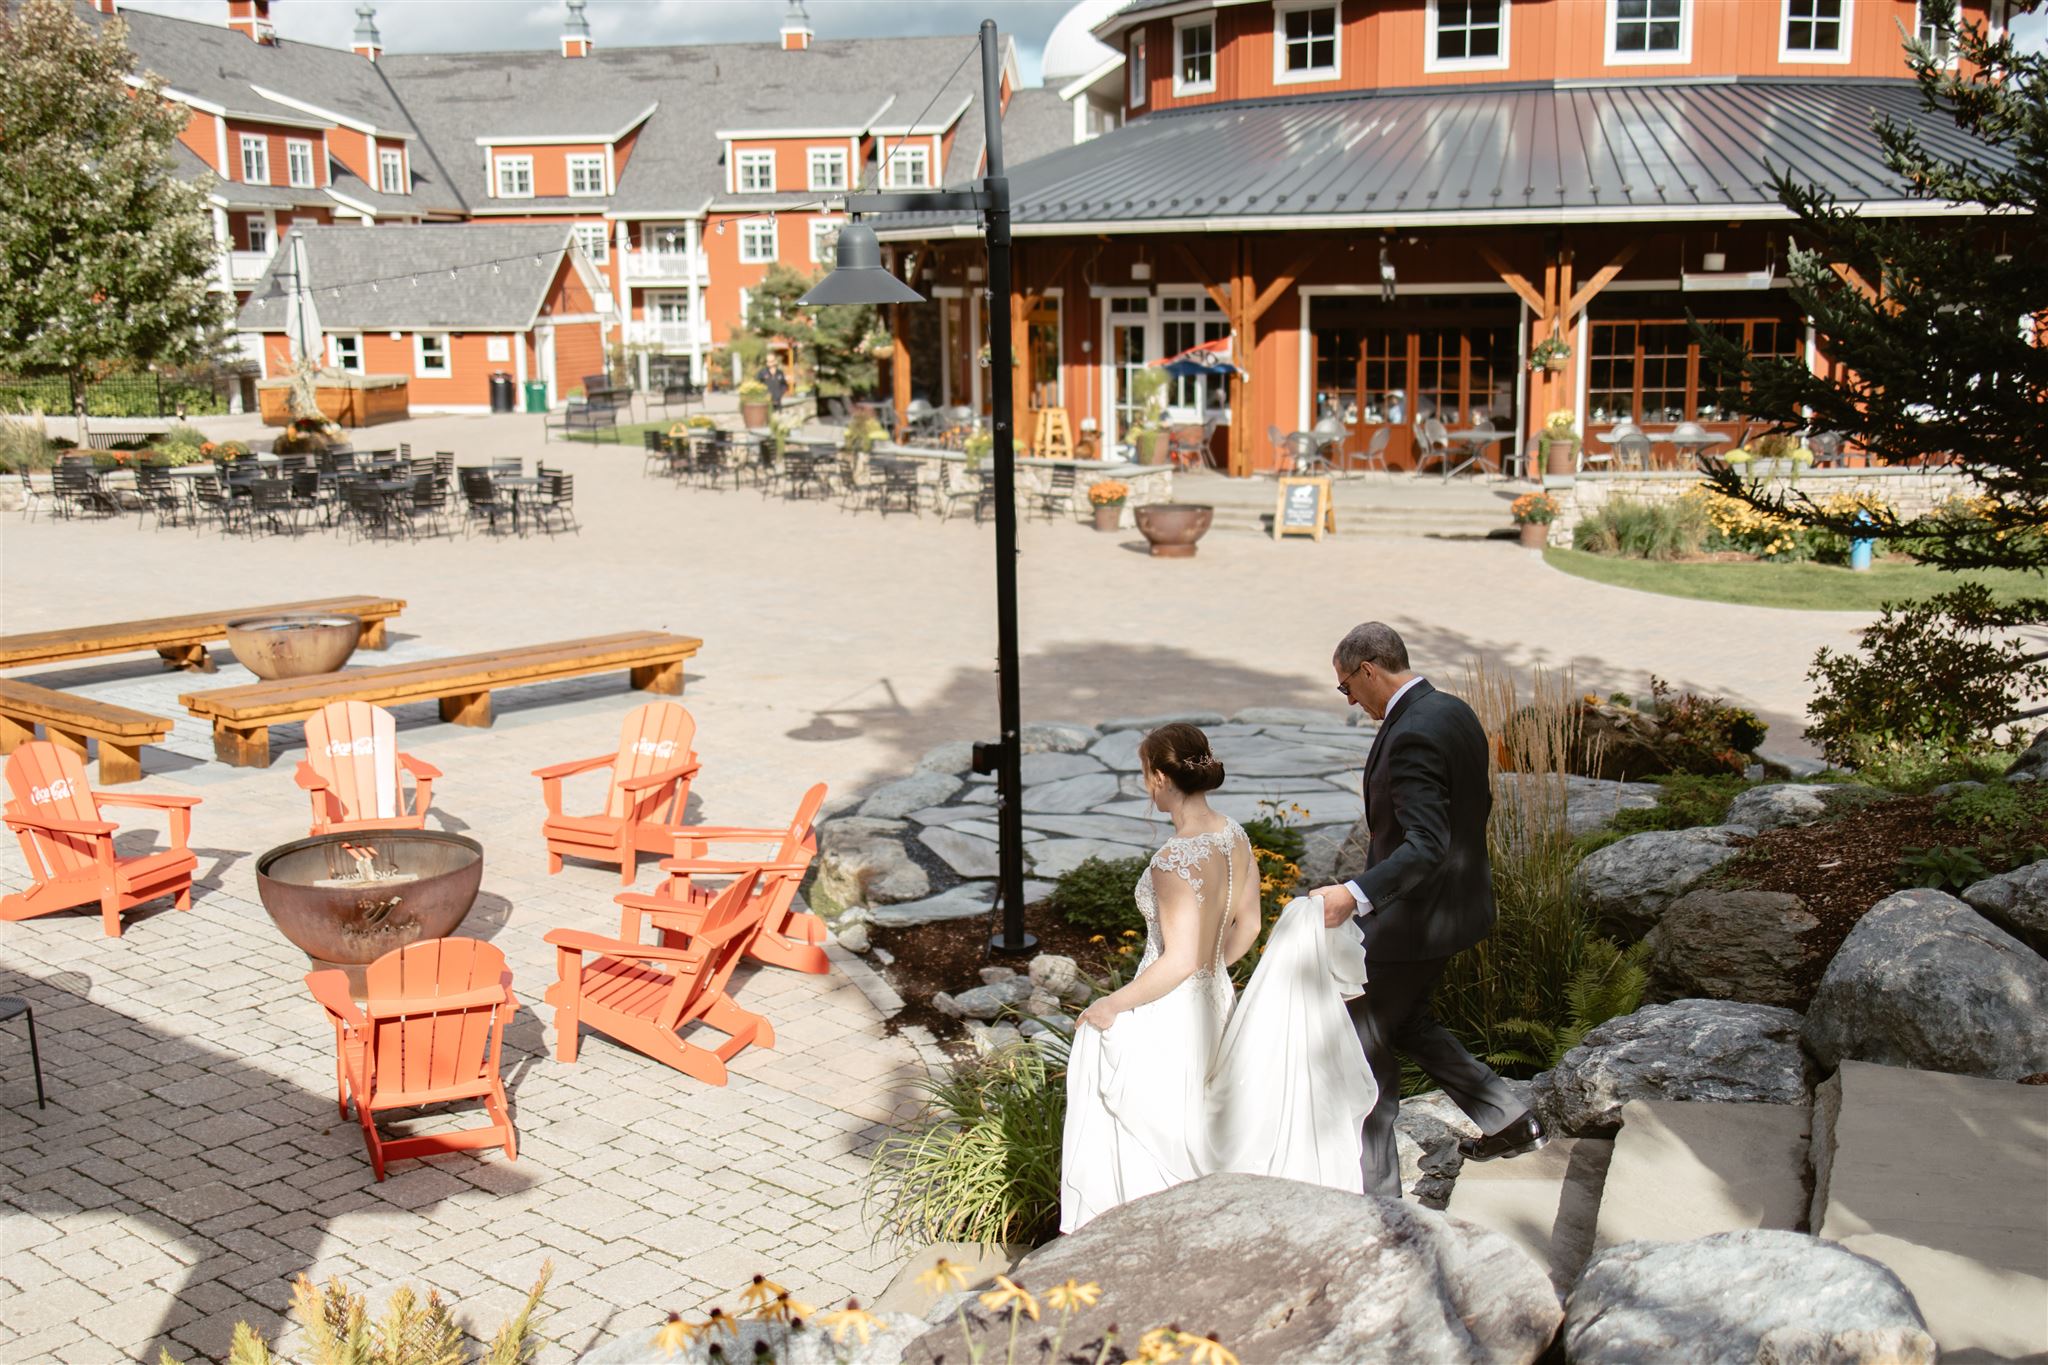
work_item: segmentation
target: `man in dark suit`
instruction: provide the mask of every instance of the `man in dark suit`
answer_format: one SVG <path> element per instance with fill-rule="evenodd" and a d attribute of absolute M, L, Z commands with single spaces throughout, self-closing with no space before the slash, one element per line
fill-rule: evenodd
<path fill-rule="evenodd" d="M 1349 1008 L 1380 1095 L 1362 1130 L 1364 1187 L 1368 1193 L 1401 1197 L 1394 1124 L 1399 1112 L 1400 1054 L 1409 1057 L 1449 1095 L 1487 1136 L 1459 1143 L 1466 1159 L 1485 1160 L 1533 1152 L 1548 1140 L 1540 1125 L 1494 1072 L 1468 1052 L 1430 1013 L 1431 996 L 1449 958 L 1491 934 L 1496 916 L 1485 837 L 1491 802 L 1487 735 L 1471 707 L 1412 672 L 1405 645 L 1393 628 L 1369 622 L 1350 631 L 1338 645 L 1333 660 L 1339 692 L 1381 724 L 1365 765 L 1364 792 L 1370 843 L 1367 865 L 1346 882 L 1319 889 L 1331 927 L 1355 916 L 1364 934 L 1369 984 Z"/>

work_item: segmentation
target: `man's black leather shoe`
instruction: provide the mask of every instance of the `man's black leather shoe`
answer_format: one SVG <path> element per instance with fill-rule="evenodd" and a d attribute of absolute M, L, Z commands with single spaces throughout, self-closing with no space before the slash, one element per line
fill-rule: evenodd
<path fill-rule="evenodd" d="M 1457 1148 L 1466 1161 L 1482 1161 L 1519 1156 L 1535 1151 L 1547 1144 L 1548 1136 L 1534 1115 L 1526 1112 L 1496 1133 L 1477 1139 L 1460 1139 Z"/>

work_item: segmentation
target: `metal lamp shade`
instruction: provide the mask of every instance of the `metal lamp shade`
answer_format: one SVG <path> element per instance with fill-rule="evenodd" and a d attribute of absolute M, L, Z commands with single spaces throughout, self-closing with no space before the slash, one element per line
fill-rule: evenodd
<path fill-rule="evenodd" d="M 800 305 L 874 304 L 920 303 L 926 300 L 882 265 L 879 243 L 872 228 L 857 222 L 848 222 L 840 228 L 837 240 L 835 269 L 798 300 Z"/>

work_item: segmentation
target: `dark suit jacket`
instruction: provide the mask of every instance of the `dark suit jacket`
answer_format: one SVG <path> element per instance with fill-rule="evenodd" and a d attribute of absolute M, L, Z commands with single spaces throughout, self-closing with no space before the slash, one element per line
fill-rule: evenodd
<path fill-rule="evenodd" d="M 1350 876 L 1371 901 L 1373 910 L 1361 919 L 1368 961 L 1413 961 L 1445 958 L 1482 940 L 1492 931 L 1496 914 L 1484 834 L 1491 806 L 1487 737 L 1473 710 L 1462 700 L 1421 681 L 1402 697 L 1383 722 L 1368 759 L 1363 786 L 1371 841 L 1367 868 Z"/>

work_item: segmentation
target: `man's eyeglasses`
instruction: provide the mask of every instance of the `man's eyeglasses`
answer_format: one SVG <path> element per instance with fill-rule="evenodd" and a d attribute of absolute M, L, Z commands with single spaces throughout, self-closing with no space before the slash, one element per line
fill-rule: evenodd
<path fill-rule="evenodd" d="M 1362 663 L 1336 684 L 1336 690 L 1348 700 L 1356 700 L 1351 691 L 1349 686 L 1351 679 L 1357 675 L 1366 665 Z"/>

